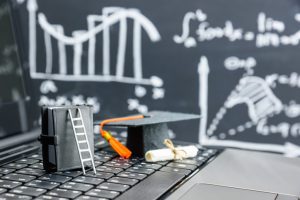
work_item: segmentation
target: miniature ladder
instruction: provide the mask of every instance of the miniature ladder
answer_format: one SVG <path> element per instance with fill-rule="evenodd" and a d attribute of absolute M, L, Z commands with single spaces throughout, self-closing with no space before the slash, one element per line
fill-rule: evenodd
<path fill-rule="evenodd" d="M 83 172 L 85 175 L 85 167 L 84 163 L 92 163 L 93 170 L 96 175 L 96 171 L 93 157 L 91 151 L 87 135 L 85 127 L 82 116 L 81 110 L 78 108 L 76 108 L 76 111 L 78 111 L 78 117 L 73 117 L 72 114 L 71 109 L 68 109 L 68 112 L 70 116 L 72 124 L 74 136 L 75 136 L 77 146 L 79 154 Z M 83 160 L 83 155 L 81 155 L 85 152 L 89 153 L 88 154 L 88 158 L 84 158 Z M 87 148 L 82 148 L 81 149 L 80 144 L 87 144 Z M 84 136 L 84 140 L 80 140 L 79 141 L 78 136 Z M 79 129 L 80 129 L 80 131 L 76 131 Z M 75 122 L 77 122 L 76 124 L 75 126 Z"/>

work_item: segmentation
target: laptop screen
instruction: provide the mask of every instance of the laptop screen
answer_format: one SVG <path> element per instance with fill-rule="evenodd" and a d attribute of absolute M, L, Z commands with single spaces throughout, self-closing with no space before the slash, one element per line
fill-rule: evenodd
<path fill-rule="evenodd" d="M 0 0 L 0 138 L 3 138 L 21 131 L 27 129 L 25 98 L 25 93 L 22 68 L 21 67 L 18 52 L 17 45 L 14 34 L 10 6 L 7 0 Z M 21 118 L 25 118 L 21 120 Z"/>

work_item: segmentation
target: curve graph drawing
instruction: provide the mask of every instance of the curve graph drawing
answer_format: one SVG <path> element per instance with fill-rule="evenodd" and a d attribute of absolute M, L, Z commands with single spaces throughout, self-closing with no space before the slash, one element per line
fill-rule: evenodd
<path fill-rule="evenodd" d="M 235 92 L 232 93 L 225 105 L 226 108 L 231 108 L 238 104 L 246 104 L 248 108 L 248 114 L 251 120 L 256 123 L 260 120 L 265 118 L 271 115 L 277 114 L 281 112 L 283 108 L 281 101 L 276 97 L 265 80 L 259 77 L 253 76 L 249 76 L 247 77 L 243 77 L 240 81 L 236 88 Z"/>
<path fill-rule="evenodd" d="M 270 77 L 268 76 L 264 79 L 257 76 L 244 74 L 244 75 L 234 89 L 232 90 L 223 104 L 215 115 L 210 124 L 208 124 L 208 82 L 210 69 L 208 61 L 206 57 L 202 56 L 198 65 L 199 83 L 199 109 L 200 107 L 202 117 L 199 126 L 199 141 L 200 145 L 230 147 L 238 148 L 242 148 L 254 150 L 269 151 L 283 153 L 288 156 L 300 156 L 300 147 L 285 140 L 283 136 L 283 144 L 263 143 L 259 143 L 226 139 L 225 135 L 232 136 L 241 133 L 251 128 L 256 127 L 256 130 L 270 118 L 283 112 L 284 112 L 285 106 L 282 102 L 273 92 L 271 88 L 273 82 L 270 83 Z M 234 128 L 230 128 L 229 130 L 224 130 L 220 133 L 218 133 L 220 140 L 216 136 L 216 132 L 220 122 L 224 119 L 228 110 L 239 104 L 245 104 L 248 109 L 248 116 L 250 120 Z M 265 136 L 271 133 L 265 132 Z M 225 138 L 221 138 L 222 134 Z"/>
<path fill-rule="evenodd" d="M 29 60 L 31 77 L 35 79 L 48 79 L 64 81 L 84 81 L 107 82 L 113 81 L 132 84 L 150 85 L 156 87 L 161 87 L 164 83 L 159 77 L 155 76 L 148 78 L 143 78 L 142 61 L 142 30 L 144 30 L 151 41 L 154 42 L 160 41 L 161 37 L 157 29 L 152 22 L 137 9 L 130 9 L 119 7 L 106 7 L 102 9 L 102 15 L 87 15 L 87 30 L 74 30 L 71 36 L 65 35 L 63 26 L 58 24 L 50 24 L 47 19 L 44 13 L 38 13 L 38 6 L 36 0 L 27 0 L 27 8 L 29 15 Z M 133 20 L 133 53 L 133 77 L 124 76 L 126 53 L 128 20 Z M 110 51 L 110 35 L 109 28 L 119 23 L 119 40 L 117 52 L 116 70 L 115 74 L 111 74 Z M 37 26 L 41 28 L 44 34 L 44 41 L 46 58 L 44 70 L 37 69 Z M 97 46 L 97 40 L 96 36 L 101 33 L 102 35 L 102 53 L 103 55 L 102 64 L 97 64 L 97 66 L 102 66 L 101 73 L 96 72 L 95 54 Z M 54 72 L 53 57 L 53 40 L 57 42 L 58 56 L 58 73 Z M 71 47 L 73 51 L 73 68 L 71 71 L 68 67 L 66 49 Z M 85 42 L 87 44 L 88 60 L 86 64 L 82 64 L 82 55 Z M 87 74 L 82 73 L 83 67 L 87 67 Z"/>

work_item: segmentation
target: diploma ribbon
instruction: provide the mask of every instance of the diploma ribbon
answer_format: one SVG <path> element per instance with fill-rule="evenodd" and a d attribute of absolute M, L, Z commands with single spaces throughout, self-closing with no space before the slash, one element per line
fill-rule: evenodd
<path fill-rule="evenodd" d="M 172 151 L 174 155 L 174 159 L 179 159 L 181 160 L 187 156 L 187 154 L 184 150 L 178 149 L 175 148 L 173 143 L 170 139 L 166 139 L 165 138 L 164 143 L 167 147 L 168 148 Z"/>

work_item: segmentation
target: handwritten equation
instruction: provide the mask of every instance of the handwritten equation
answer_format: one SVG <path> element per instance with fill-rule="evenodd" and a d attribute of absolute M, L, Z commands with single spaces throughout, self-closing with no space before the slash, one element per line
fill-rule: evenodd
<path fill-rule="evenodd" d="M 215 26 L 209 22 L 209 16 L 200 9 L 198 9 L 194 12 L 190 12 L 186 13 L 183 19 L 182 24 L 182 33 L 174 35 L 173 39 L 175 43 L 182 44 L 187 48 L 195 47 L 201 42 L 210 41 L 220 39 L 226 39 L 230 42 L 242 41 L 249 42 L 253 42 L 257 48 L 268 47 L 276 47 L 280 46 L 289 45 L 295 46 L 299 44 L 300 38 L 300 30 L 293 33 L 286 33 L 286 27 L 284 22 L 274 18 L 267 16 L 265 12 L 260 12 L 255 20 L 257 21 L 257 25 L 256 30 L 245 30 L 244 28 L 236 26 L 233 21 L 227 20 L 225 21 L 223 26 Z M 294 20 L 300 24 L 300 14 L 294 14 Z M 197 23 L 196 28 L 192 28 L 192 24 Z"/>

